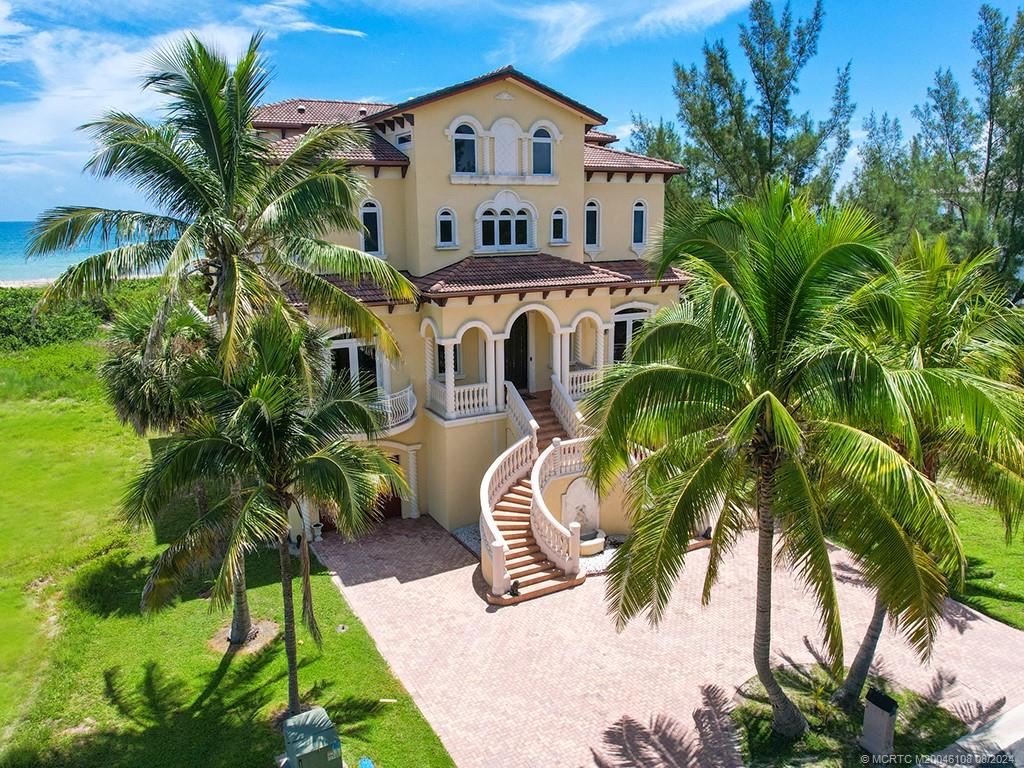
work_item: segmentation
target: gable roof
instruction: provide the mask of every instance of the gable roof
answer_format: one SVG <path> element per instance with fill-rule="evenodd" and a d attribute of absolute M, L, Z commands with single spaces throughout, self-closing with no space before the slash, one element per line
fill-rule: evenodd
<path fill-rule="evenodd" d="M 604 125 L 608 119 L 598 112 L 533 78 L 520 71 L 510 64 L 472 79 L 415 97 L 377 113 L 374 117 L 383 118 L 411 111 L 417 107 L 473 89 L 489 83 L 504 80 L 513 80 L 552 99 L 581 114 L 596 125 Z"/>
<path fill-rule="evenodd" d="M 261 105 L 256 108 L 253 124 L 255 128 L 298 128 L 326 124 L 349 123 L 367 120 L 378 113 L 395 105 L 381 103 L 322 99 L 301 99 L 295 98 Z M 365 109 L 365 115 L 360 111 Z"/>
<path fill-rule="evenodd" d="M 685 171 L 684 166 L 671 162 L 633 153 L 588 143 L 584 147 L 584 170 L 588 172 L 630 172 L 653 173 L 669 176 L 680 174 Z"/>

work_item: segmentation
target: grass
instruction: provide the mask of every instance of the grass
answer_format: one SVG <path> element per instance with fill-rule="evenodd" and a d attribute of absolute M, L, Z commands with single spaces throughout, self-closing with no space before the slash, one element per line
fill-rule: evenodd
<path fill-rule="evenodd" d="M 287 702 L 286 665 L 279 639 L 260 654 L 225 656 L 208 648 L 207 642 L 230 618 L 200 597 L 208 583 L 201 578 L 189 584 L 175 604 L 159 614 L 142 617 L 137 607 L 149 564 L 160 549 L 153 532 L 125 531 L 116 518 L 116 506 L 124 483 L 149 453 L 146 443 L 118 425 L 94 386 L 70 387 L 80 363 L 96 353 L 84 344 L 68 346 L 66 371 L 61 370 L 62 351 L 51 348 L 0 355 L 0 465 L 11 469 L 0 488 L 0 635 L 0 719 L 5 741 L 1 766 L 206 766 L 267 765 L 284 743 L 269 721 Z M 345 761 L 354 766 L 364 754 L 380 766 L 451 766 L 450 758 L 322 568 L 313 575 L 313 589 L 324 639 L 320 650 L 300 628 L 300 686 L 305 697 L 325 706 L 340 727 Z M 276 578 L 276 552 L 250 556 L 248 567 L 253 616 L 280 622 L 280 586 Z M 179 517 L 166 523 L 177 528 L 193 511 L 185 504 Z"/>
<path fill-rule="evenodd" d="M 1008 545 L 1005 538 L 1005 530 L 996 512 L 992 509 L 961 498 L 953 504 L 968 563 L 966 582 L 963 589 L 954 598 L 982 613 L 1024 631 L 1024 535 L 1020 534 Z"/>
<path fill-rule="evenodd" d="M 771 729 L 771 708 L 756 676 L 740 687 L 738 696 L 745 701 L 731 712 L 731 716 L 737 727 L 745 766 L 790 766 L 798 764 L 826 767 L 860 765 L 863 752 L 857 743 L 863 721 L 863 710 L 861 706 L 848 713 L 831 705 L 828 700 L 835 686 L 826 670 L 819 667 L 785 667 L 776 670 L 779 682 L 808 720 L 809 730 L 800 740 L 792 741 L 778 736 Z M 872 678 L 868 683 L 882 690 L 899 703 L 893 754 L 900 756 L 924 756 L 946 747 L 967 732 L 964 723 L 952 713 L 923 697 L 908 690 L 894 686 L 884 679 Z"/>

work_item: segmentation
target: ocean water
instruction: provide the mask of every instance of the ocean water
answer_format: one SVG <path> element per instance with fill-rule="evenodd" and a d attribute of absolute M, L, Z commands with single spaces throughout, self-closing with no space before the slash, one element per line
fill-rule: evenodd
<path fill-rule="evenodd" d="M 26 260 L 25 252 L 33 222 L 11 221 L 0 221 L 0 282 L 47 279 L 57 277 L 69 266 L 101 250 L 101 244 L 92 243 L 75 249 L 46 256 L 36 256 Z"/>

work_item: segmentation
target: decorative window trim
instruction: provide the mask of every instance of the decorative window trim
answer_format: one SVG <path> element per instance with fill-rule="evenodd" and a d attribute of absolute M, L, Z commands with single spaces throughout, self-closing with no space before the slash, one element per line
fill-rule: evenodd
<path fill-rule="evenodd" d="M 532 136 L 538 128 L 545 128 L 549 130 L 556 143 L 560 142 L 563 137 L 562 133 L 554 122 L 546 119 L 539 119 L 531 125 L 527 132 L 527 136 Z"/>
<path fill-rule="evenodd" d="M 529 171 L 531 175 L 538 176 L 553 176 L 555 173 L 555 156 L 554 147 L 556 142 L 550 129 L 546 126 L 542 125 L 530 131 L 528 141 L 530 149 L 529 166 Z M 539 144 L 547 145 L 549 157 L 549 171 L 546 173 L 537 172 L 536 167 L 536 151 Z M 542 130 L 546 132 L 549 136 L 541 137 L 535 135 Z"/>
<path fill-rule="evenodd" d="M 520 198 L 514 191 L 505 189 L 497 193 L 493 199 L 482 202 L 476 209 L 474 219 L 474 253 L 530 252 L 536 250 L 538 212 L 533 204 Z M 487 210 L 493 210 L 495 214 L 495 245 L 485 247 L 482 236 L 484 215 Z M 521 210 L 527 211 L 527 244 L 515 244 L 515 222 Z M 500 222 L 505 211 L 511 211 L 512 245 L 501 245 Z"/>
<path fill-rule="evenodd" d="M 550 219 L 549 245 L 568 245 L 570 242 L 569 236 L 568 215 L 564 208 L 558 207 L 553 210 Z M 561 215 L 562 225 L 562 238 L 556 238 L 554 234 L 554 226 L 556 218 Z"/>
<path fill-rule="evenodd" d="M 481 156 L 486 156 L 486 151 L 482 151 L 482 140 L 480 135 L 473 126 L 468 123 L 463 122 L 456 127 L 451 136 L 452 154 L 452 176 L 474 176 L 479 173 Z M 458 166 L 458 147 L 460 141 L 471 142 L 473 146 L 473 166 L 472 170 L 459 171 Z M 458 129 L 464 126 L 469 127 L 472 133 L 459 133 Z"/>
<path fill-rule="evenodd" d="M 642 198 L 634 201 L 630 211 L 630 237 L 631 249 L 636 255 L 641 255 L 646 248 L 648 243 L 649 229 L 649 207 L 646 201 Z M 634 217 L 638 208 L 642 209 L 643 215 L 642 240 L 636 241 L 635 236 Z"/>
<path fill-rule="evenodd" d="M 438 209 L 435 215 L 435 247 L 438 249 L 456 249 L 459 247 L 458 240 L 458 226 L 456 213 L 452 208 L 445 206 Z M 452 242 L 442 242 L 441 235 L 441 222 L 443 214 L 449 214 L 451 218 L 452 230 Z"/>
<path fill-rule="evenodd" d="M 584 240 L 584 252 L 591 255 L 599 254 L 602 250 L 602 211 L 600 201 L 594 198 L 591 198 L 585 201 L 584 210 L 583 232 Z M 596 226 L 596 243 L 587 243 L 587 215 L 592 205 L 597 217 Z"/>
<path fill-rule="evenodd" d="M 360 203 L 359 214 L 361 229 L 361 249 L 370 254 L 386 260 L 384 238 L 383 213 L 383 207 L 377 199 L 373 198 L 366 198 Z M 363 217 L 364 211 L 369 205 L 375 208 L 377 216 L 377 244 L 378 248 L 374 251 L 366 250 L 366 237 L 365 226 L 363 223 Z"/>

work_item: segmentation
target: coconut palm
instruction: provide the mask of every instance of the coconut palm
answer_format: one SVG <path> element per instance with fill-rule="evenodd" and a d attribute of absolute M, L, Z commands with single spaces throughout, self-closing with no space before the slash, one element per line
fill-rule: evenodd
<path fill-rule="evenodd" d="M 133 427 L 140 436 L 152 431 L 169 432 L 180 428 L 200 412 L 198 403 L 183 396 L 182 377 L 187 363 L 195 363 L 199 356 L 209 356 L 217 347 L 211 324 L 186 305 L 175 307 L 165 321 L 163 334 L 159 336 L 159 348 L 151 351 L 150 360 L 146 354 L 158 309 L 156 301 L 138 301 L 116 313 L 106 340 L 107 355 L 100 367 L 99 374 L 107 393 L 107 397 L 120 421 Z M 243 560 L 232 580 L 232 617 L 228 638 L 233 645 L 243 645 L 253 637 L 253 627 L 247 593 L 245 568 Z M 203 517 L 210 511 L 206 483 L 196 483 L 192 490 L 199 518 Z M 212 562 L 193 561 L 190 565 L 197 570 L 215 564 L 218 550 L 211 548 Z"/>
<path fill-rule="evenodd" d="M 231 378 L 226 378 L 216 361 L 201 360 L 187 371 L 187 392 L 203 404 L 203 413 L 188 423 L 131 483 L 124 500 L 125 518 L 137 525 L 148 525 L 181 493 L 198 483 L 225 477 L 238 478 L 240 505 L 216 504 L 160 556 L 145 588 L 144 603 L 160 606 L 196 558 L 204 561 L 223 540 L 223 558 L 211 592 L 214 600 L 225 604 L 231 592 L 233 577 L 246 554 L 263 544 L 274 543 L 279 553 L 284 619 L 284 635 L 289 677 L 289 713 L 300 711 L 292 582 L 292 561 L 289 549 L 289 514 L 299 514 L 300 502 L 314 505 L 350 536 L 367 531 L 379 514 L 379 505 L 386 495 L 406 490 L 400 473 L 387 456 L 371 445 L 351 441 L 352 434 L 376 434 L 380 417 L 368 389 L 333 377 L 309 376 L 324 365 L 323 337 L 304 323 L 296 323 L 280 304 L 268 316 L 255 320 Z M 321 641 L 312 604 L 306 536 L 300 542 L 302 589 L 302 617 L 314 640 Z"/>
<path fill-rule="evenodd" d="M 976 389 L 979 399 L 997 391 L 1004 407 L 986 410 L 989 420 L 982 424 L 970 413 L 943 411 L 943 398 L 933 399 L 922 409 L 914 409 L 914 417 L 920 440 L 920 470 L 934 482 L 940 473 L 994 507 L 1003 518 L 1009 541 L 1017 530 L 1024 510 L 1024 445 L 1020 438 L 1020 406 L 1014 409 L 1002 381 L 1018 384 L 1024 364 L 1024 316 L 1008 302 L 1004 287 L 993 269 L 999 254 L 991 249 L 957 262 L 942 236 L 930 245 L 915 231 L 896 274 L 885 277 L 879 285 L 901 303 L 902 323 L 868 330 L 868 337 L 852 340 L 877 354 L 890 356 L 893 364 L 915 369 L 964 370 L 959 385 Z M 865 635 L 844 681 L 833 694 L 833 702 L 847 706 L 860 699 L 888 611 L 892 610 L 878 593 Z"/>
<path fill-rule="evenodd" d="M 892 272 L 879 232 L 866 216 L 855 210 L 813 210 L 805 199 L 794 196 L 786 182 L 771 182 L 756 196 L 719 209 L 703 206 L 686 209 L 667 221 L 658 268 L 676 264 L 693 275 L 686 302 L 656 314 L 633 344 L 630 361 L 611 369 L 587 399 L 584 413 L 598 432 L 588 448 L 589 475 L 602 490 L 626 473 L 626 503 L 633 531 L 613 559 L 606 589 L 620 627 L 640 613 L 655 623 L 663 616 L 691 538 L 715 517 L 703 595 L 707 602 L 724 559 L 746 528 L 757 529 L 756 610 L 752 661 L 773 708 L 773 729 L 792 738 L 806 731 L 806 720 L 781 688 L 770 666 L 773 556 L 777 553 L 807 583 L 819 613 L 827 654 L 837 672 L 843 659 L 841 624 L 825 534 L 825 494 L 829 494 L 828 523 L 843 536 L 871 584 L 901 611 L 901 627 L 920 655 L 928 654 L 946 590 L 945 571 L 959 572 L 963 558 L 955 527 L 932 483 L 904 455 L 876 436 L 878 428 L 901 438 L 909 456 L 919 456 L 919 441 L 896 375 L 867 354 L 822 343 L 822 330 L 835 322 L 846 298 L 876 276 Z M 930 394 L 926 375 L 901 371 L 898 375 L 918 382 L 922 401 Z M 884 302 L 862 303 L 863 311 L 885 312 Z"/>
<path fill-rule="evenodd" d="M 198 275 L 206 288 L 208 311 L 215 316 L 223 340 L 219 354 L 227 370 L 235 364 L 247 327 L 288 290 L 314 313 L 362 338 L 375 338 L 385 354 L 398 354 L 386 327 L 368 308 L 322 276 L 330 273 L 353 283 L 369 279 L 398 300 L 412 298 L 413 286 L 386 262 L 357 250 L 328 242 L 331 233 L 361 228 L 355 208 L 367 185 L 340 156 L 366 143 L 365 133 L 343 124 L 312 128 L 297 140 L 293 153 L 279 160 L 269 141 L 252 130 L 253 115 L 270 81 L 270 70 L 259 50 L 262 36 L 257 33 L 233 67 L 223 55 L 190 35 L 154 55 L 142 86 L 165 97 L 164 120 L 156 125 L 130 114 L 116 111 L 83 126 L 98 146 L 85 168 L 102 178 L 116 178 L 132 184 L 159 212 L 80 206 L 59 207 L 43 213 L 37 220 L 28 252 L 34 256 L 102 241 L 113 246 L 70 267 L 45 292 L 40 302 L 43 309 L 57 301 L 107 291 L 116 281 L 161 271 L 161 309 L 153 329 L 154 344 L 174 306 L 180 302 L 188 279 Z"/>

